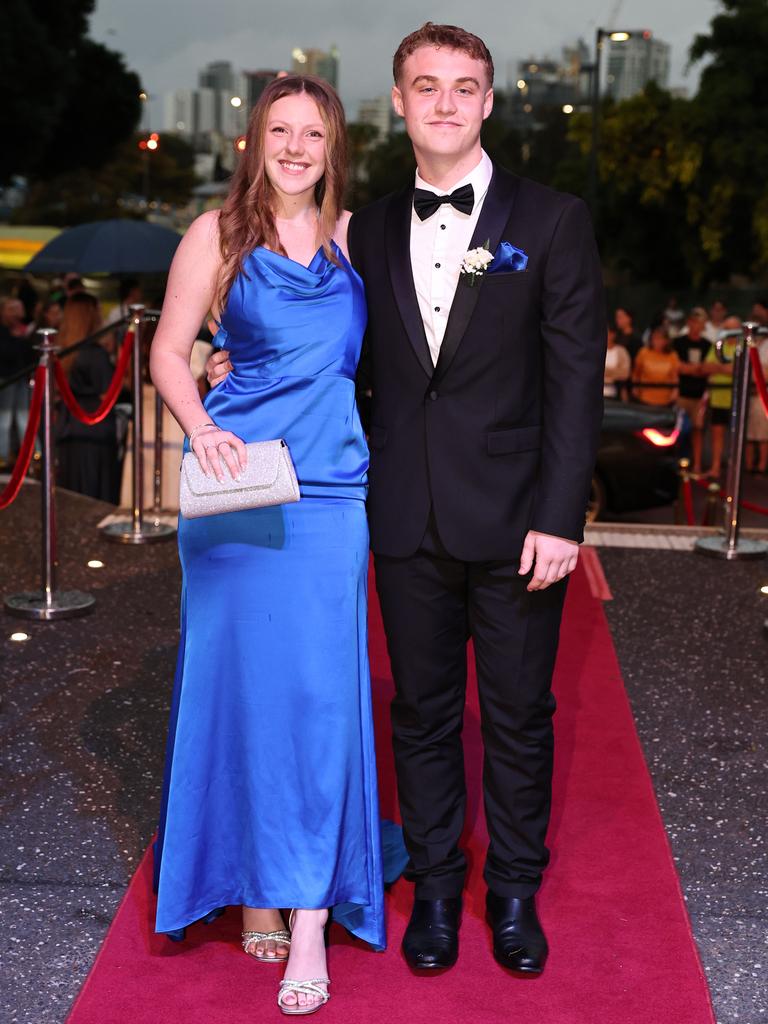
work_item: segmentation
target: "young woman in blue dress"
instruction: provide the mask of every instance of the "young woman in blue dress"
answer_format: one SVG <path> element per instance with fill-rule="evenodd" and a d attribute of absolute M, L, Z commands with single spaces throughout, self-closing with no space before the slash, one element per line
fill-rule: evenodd
<path fill-rule="evenodd" d="M 330 913 L 375 947 L 384 947 L 383 882 L 367 647 L 368 534 L 365 512 L 368 454 L 355 403 L 354 380 L 367 318 L 362 283 L 346 258 L 347 213 L 342 208 L 347 159 L 343 109 L 330 85 L 308 76 L 291 76 L 270 83 L 251 115 L 245 149 L 222 210 L 202 214 L 185 234 L 175 257 L 151 357 L 152 377 L 206 474 L 236 477 L 246 460 L 245 442 L 285 438 L 291 452 L 302 492 L 299 503 L 179 521 L 179 547 L 183 578 L 181 639 L 172 706 L 156 861 L 158 932 L 176 932 L 228 905 L 242 906 L 244 950 L 259 962 L 288 963 L 277 1001 L 284 1013 L 303 1014 L 317 1011 L 329 998 L 324 929 Z M 189 366 L 191 346 L 210 308 L 220 325 L 218 342 L 230 352 L 231 373 L 202 403 Z M 280 908 L 292 909 L 288 929 Z"/>

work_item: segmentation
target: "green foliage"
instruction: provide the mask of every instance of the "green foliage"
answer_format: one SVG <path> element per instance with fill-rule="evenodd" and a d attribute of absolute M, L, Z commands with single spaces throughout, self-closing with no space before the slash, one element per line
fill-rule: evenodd
<path fill-rule="evenodd" d="M 14 174 L 40 179 L 62 173 L 78 166 L 98 167 L 112 156 L 117 145 L 131 134 L 140 117 L 140 84 L 136 75 L 126 69 L 120 55 L 87 38 L 88 22 L 96 0 L 56 0 L 56 4 L 34 0 L 3 0 L 3 31 L 0 35 L 0 94 L 2 98 L 2 146 L 0 150 L 0 182 L 7 182 Z"/>
<path fill-rule="evenodd" d="M 26 224 L 70 225 L 96 220 L 130 216 L 139 217 L 144 215 L 139 206 L 139 198 L 175 205 L 186 205 L 197 182 L 194 172 L 194 151 L 188 143 L 174 135 L 161 135 L 158 150 L 152 152 L 139 150 L 138 136 L 119 146 L 112 161 L 94 170 L 83 167 L 68 171 L 50 180 L 38 182 L 30 188 L 25 205 L 15 212 L 14 222 Z"/>
<path fill-rule="evenodd" d="M 764 112 L 768 92 L 768 0 L 721 0 L 723 11 L 712 19 L 709 34 L 696 36 L 690 51 L 691 61 L 710 60 L 702 72 L 699 90 L 694 102 L 696 124 L 704 140 L 704 160 L 697 184 L 701 202 L 702 240 L 711 263 L 723 271 L 750 274 L 768 271 L 768 239 L 765 226 L 768 187 L 765 169 L 768 164 L 768 121 Z"/>
<path fill-rule="evenodd" d="M 364 202 L 370 202 L 400 188 L 413 181 L 415 170 L 415 162 L 410 141 L 404 132 L 397 132 L 387 140 L 374 147 L 369 156 L 367 171 L 367 193 L 364 197 Z"/>
<path fill-rule="evenodd" d="M 768 0 L 722 0 L 723 11 L 712 20 L 710 34 L 696 36 L 690 51 L 692 61 L 707 59 L 697 95 L 689 100 L 677 98 L 651 84 L 641 94 L 618 104 L 606 101 L 600 109 L 599 190 L 596 223 L 603 259 L 609 270 L 643 280 L 656 280 L 666 285 L 705 285 L 714 280 L 725 281 L 732 275 L 759 276 L 768 269 L 768 188 L 764 169 L 768 164 L 768 123 L 764 111 L 764 97 L 768 95 Z M 570 139 L 579 147 L 585 181 L 591 142 L 591 114 L 575 115 L 570 126 Z M 571 185 L 578 183 L 578 170 L 571 177 Z"/>

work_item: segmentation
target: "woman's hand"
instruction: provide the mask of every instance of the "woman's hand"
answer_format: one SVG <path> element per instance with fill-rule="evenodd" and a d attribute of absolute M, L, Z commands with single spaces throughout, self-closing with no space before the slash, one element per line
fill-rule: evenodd
<path fill-rule="evenodd" d="M 203 472 L 207 477 L 211 471 L 220 482 L 224 481 L 223 462 L 228 468 L 232 479 L 238 480 L 247 463 L 247 454 L 245 443 L 232 432 L 220 429 L 213 424 L 199 430 L 191 443 L 191 447 L 199 462 Z"/>

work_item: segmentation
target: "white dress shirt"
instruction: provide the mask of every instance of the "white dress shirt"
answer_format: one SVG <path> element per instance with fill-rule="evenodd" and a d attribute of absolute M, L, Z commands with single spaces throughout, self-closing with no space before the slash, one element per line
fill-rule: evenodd
<path fill-rule="evenodd" d="M 472 185 L 474 192 L 474 205 L 471 214 L 462 213 L 449 204 L 444 204 L 432 215 L 423 221 L 412 210 L 410 245 L 410 257 L 415 288 L 433 364 L 437 362 L 455 292 L 458 285 L 462 262 L 470 244 L 493 172 L 493 165 L 487 154 L 483 151 L 480 161 L 472 171 L 446 192 L 437 189 L 422 179 L 417 170 L 415 187 L 443 195 L 468 184 Z"/>

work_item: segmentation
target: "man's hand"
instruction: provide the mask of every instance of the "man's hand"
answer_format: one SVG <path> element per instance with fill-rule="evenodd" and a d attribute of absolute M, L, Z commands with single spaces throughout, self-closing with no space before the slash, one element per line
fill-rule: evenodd
<path fill-rule="evenodd" d="M 579 546 L 576 542 L 554 536 L 529 530 L 524 542 L 519 571 L 519 575 L 527 575 L 533 565 L 534 571 L 533 576 L 526 587 L 529 592 L 545 589 L 572 572 L 577 565 Z"/>
<path fill-rule="evenodd" d="M 229 360 L 229 351 L 223 350 L 214 351 L 207 361 L 205 365 L 206 374 L 209 385 L 213 388 L 222 382 L 234 368 Z"/>

